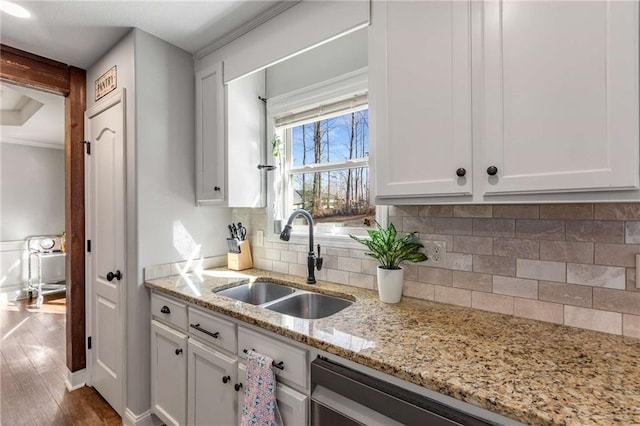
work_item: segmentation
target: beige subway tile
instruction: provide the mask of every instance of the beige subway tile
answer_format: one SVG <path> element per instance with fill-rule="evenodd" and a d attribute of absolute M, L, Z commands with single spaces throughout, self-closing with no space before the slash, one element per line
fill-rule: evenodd
<path fill-rule="evenodd" d="M 472 254 L 448 253 L 446 255 L 446 268 L 449 269 L 463 271 L 472 271 Z"/>
<path fill-rule="evenodd" d="M 493 218 L 531 219 L 539 219 L 539 205 L 519 205 L 493 205 Z"/>
<path fill-rule="evenodd" d="M 593 263 L 594 257 L 594 244 L 590 242 L 551 241 L 544 240 L 540 242 L 540 260 L 550 260 L 562 262 L 587 263 Z"/>
<path fill-rule="evenodd" d="M 514 239 L 494 238 L 494 255 L 499 256 L 514 257 L 526 259 L 538 259 L 540 252 L 540 241 L 536 240 L 520 239 Z"/>
<path fill-rule="evenodd" d="M 280 259 L 280 250 L 272 249 L 265 249 L 264 256 L 265 258 L 270 260 L 279 261 Z"/>
<path fill-rule="evenodd" d="M 365 253 L 369 252 L 366 250 L 362 250 L 350 249 L 349 252 L 349 257 L 353 258 L 364 259 L 370 259 L 370 257 L 365 254 Z"/>
<path fill-rule="evenodd" d="M 594 263 L 599 265 L 635 267 L 635 255 L 640 253 L 640 245 L 626 244 L 619 244 L 597 243 L 595 245 L 595 259 Z"/>
<path fill-rule="evenodd" d="M 308 253 L 308 249 L 309 247 L 307 243 L 307 245 L 301 244 L 290 244 L 288 248 L 289 251 L 294 251 L 299 252 Z M 324 251 L 328 254 L 332 254 L 327 252 L 329 251 Z"/>
<path fill-rule="evenodd" d="M 522 238 L 542 240 L 544 239 L 551 240 L 565 240 L 565 223 L 561 220 L 538 220 L 518 219 L 516 222 L 516 238 Z"/>
<path fill-rule="evenodd" d="M 369 289 L 375 289 L 374 280 L 374 276 L 372 275 L 363 274 L 354 272 L 349 272 L 349 285 L 352 286 Z"/>
<path fill-rule="evenodd" d="M 472 235 L 472 218 L 435 218 L 435 233 L 441 234 L 464 235 Z"/>
<path fill-rule="evenodd" d="M 508 237 L 513 238 L 515 234 L 515 219 L 479 218 L 474 218 L 472 222 L 472 229 L 473 235 L 493 237 Z"/>
<path fill-rule="evenodd" d="M 415 264 L 403 264 L 401 266 L 404 271 L 404 279 L 406 280 L 413 281 L 417 281 L 418 275 L 418 266 Z M 371 275 L 376 275 L 377 273 L 377 268 L 376 266 L 376 271 Z"/>
<path fill-rule="evenodd" d="M 362 260 L 353 258 L 345 257 L 338 257 L 338 269 L 351 272 L 358 272 L 358 273 L 362 271 Z"/>
<path fill-rule="evenodd" d="M 274 260 L 273 263 L 273 271 L 276 272 L 284 274 L 288 274 L 289 272 L 289 263 Z"/>
<path fill-rule="evenodd" d="M 253 259 L 260 258 L 266 258 L 265 250 L 267 250 L 264 247 L 254 246 L 251 247 L 252 251 L 252 255 Z"/>
<path fill-rule="evenodd" d="M 453 205 L 434 205 L 432 206 L 421 206 L 419 215 L 425 217 L 453 217 Z"/>
<path fill-rule="evenodd" d="M 625 243 L 630 244 L 640 244 L 640 221 L 626 221 L 625 224 Z"/>
<path fill-rule="evenodd" d="M 263 258 L 253 258 L 254 268 L 260 269 L 268 271 L 272 271 L 273 269 L 273 262 L 274 261 Z"/>
<path fill-rule="evenodd" d="M 626 271 L 626 291 L 636 292 L 640 292 L 640 288 L 636 288 L 636 269 L 634 268 L 627 268 Z"/>
<path fill-rule="evenodd" d="M 326 272 L 327 276 L 326 279 L 327 281 L 342 284 L 349 284 L 349 271 L 331 269 L 327 269 Z"/>
<path fill-rule="evenodd" d="M 272 242 L 270 249 L 271 248 L 279 250 L 289 250 L 291 245 L 292 246 L 294 245 L 289 243 Z"/>
<path fill-rule="evenodd" d="M 629 220 L 640 220 L 640 203 L 599 203 L 595 205 L 594 215 L 595 219 Z"/>
<path fill-rule="evenodd" d="M 566 305 L 564 307 L 564 317 L 565 325 L 614 334 L 622 335 L 622 314 L 618 313 Z"/>
<path fill-rule="evenodd" d="M 640 339 L 640 316 L 625 314 L 623 314 L 623 335 L 629 337 Z"/>
<path fill-rule="evenodd" d="M 347 249 L 338 248 L 334 248 L 328 247 L 330 248 L 326 248 L 326 254 L 329 255 L 341 257 L 348 257 L 350 253 L 351 252 Z M 308 252 L 308 245 L 307 248 L 303 251 Z"/>
<path fill-rule="evenodd" d="M 409 281 L 405 280 L 404 282 L 403 293 L 405 296 L 428 300 L 434 300 L 435 296 L 435 286 L 431 284 L 421 283 L 413 281 Z"/>
<path fill-rule="evenodd" d="M 457 271 L 453 271 L 453 287 L 485 292 L 492 292 L 492 276 L 488 274 L 484 274 L 471 272 Z"/>
<path fill-rule="evenodd" d="M 453 213 L 454 217 L 484 217 L 488 218 L 492 217 L 492 205 L 453 205 Z"/>
<path fill-rule="evenodd" d="M 514 309 L 514 298 L 510 296 L 501 295 L 482 292 L 474 291 L 472 293 L 472 308 L 479 309 L 509 315 L 513 315 Z"/>
<path fill-rule="evenodd" d="M 593 221 L 588 220 L 584 221 L 566 221 L 566 241 L 573 241 L 598 242 L 624 243 L 624 222 L 620 221 L 603 221 L 599 220 Z"/>
<path fill-rule="evenodd" d="M 403 217 L 403 232 L 416 232 L 422 234 L 433 233 L 435 230 L 435 219 L 428 217 Z"/>
<path fill-rule="evenodd" d="M 438 302 L 468 307 L 471 307 L 471 291 L 467 290 L 441 286 L 439 285 L 435 285 L 434 300 Z"/>
<path fill-rule="evenodd" d="M 517 271 L 516 276 L 522 278 L 526 278 L 551 281 L 562 282 L 566 282 L 566 263 L 562 262 L 545 261 L 524 259 L 517 259 Z"/>
<path fill-rule="evenodd" d="M 616 290 L 601 288 L 593 288 L 593 308 L 598 309 L 637 315 L 640 315 L 640 293 L 629 292 L 622 290 Z"/>
<path fill-rule="evenodd" d="M 593 204 L 546 204 L 539 206 L 540 219 L 561 219 L 584 220 L 589 220 L 594 218 L 593 209 Z"/>
<path fill-rule="evenodd" d="M 544 301 L 515 298 L 514 303 L 514 315 L 519 317 L 559 324 L 562 324 L 564 319 L 563 305 L 555 303 L 545 302 Z"/>
<path fill-rule="evenodd" d="M 444 242 L 446 248 L 449 252 L 453 246 L 453 235 L 433 234 L 420 234 L 420 240 L 423 244 L 428 241 Z"/>
<path fill-rule="evenodd" d="M 338 256 L 328 255 L 323 255 L 323 268 L 332 269 L 338 269 Z M 307 260 L 308 254 L 306 253 L 299 253 L 298 259 L 298 263 L 305 265 L 307 264 Z"/>
<path fill-rule="evenodd" d="M 481 254 L 491 255 L 492 253 L 493 240 L 489 237 L 458 236 L 456 234 L 453 241 L 453 251 L 458 253 Z"/>
<path fill-rule="evenodd" d="M 626 284 L 626 273 L 624 268 L 582 264 L 567 263 L 567 281 L 568 283 L 618 289 L 624 289 Z"/>
<path fill-rule="evenodd" d="M 363 259 L 362 262 L 362 273 L 363 273 L 376 276 L 375 275 L 377 274 L 377 270 L 379 263 L 378 261 L 374 260 L 369 260 Z M 405 267 L 405 280 L 406 278 L 407 273 Z M 417 273 L 416 271 L 416 275 L 417 277 Z"/>
<path fill-rule="evenodd" d="M 538 292 L 538 298 L 541 300 L 577 306 L 588 307 L 592 307 L 592 300 L 593 288 L 589 286 L 543 281 L 539 281 Z"/>
<path fill-rule="evenodd" d="M 452 286 L 452 271 L 447 269 L 436 268 L 430 267 L 418 266 L 418 281 L 420 282 L 440 285 L 445 286 Z"/>
<path fill-rule="evenodd" d="M 293 251 L 281 251 L 281 255 L 280 259 L 282 262 L 293 263 L 298 263 L 298 254 L 300 253 Z"/>
<path fill-rule="evenodd" d="M 515 277 L 516 273 L 516 259 L 509 257 L 492 256 L 482 255 L 473 255 L 473 272 L 487 273 L 496 275 L 511 276 Z"/>
<path fill-rule="evenodd" d="M 300 264 L 289 264 L 289 274 L 301 277 L 306 277 L 308 273 L 307 266 Z M 316 271 L 316 278 L 320 280 L 326 280 L 326 271 L 328 271 L 324 268 L 320 271 Z M 320 276 L 319 272 L 323 272 L 322 277 Z"/>
<path fill-rule="evenodd" d="M 492 282 L 493 293 L 527 298 L 534 299 L 538 299 L 538 282 L 534 280 L 516 278 L 499 276 L 493 276 L 493 284 Z"/>
<path fill-rule="evenodd" d="M 389 216 L 418 216 L 419 212 L 419 206 L 389 206 Z"/>

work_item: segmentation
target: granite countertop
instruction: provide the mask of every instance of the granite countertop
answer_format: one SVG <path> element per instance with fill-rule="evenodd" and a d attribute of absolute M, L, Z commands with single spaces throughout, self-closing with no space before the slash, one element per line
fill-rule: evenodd
<path fill-rule="evenodd" d="M 232 317 L 446 395 L 462 400 L 524 423 L 535 424 L 597 425 L 614 424 L 626 425 L 640 424 L 640 340 L 405 297 L 398 305 L 381 303 L 374 291 L 324 282 L 311 286 L 305 284 L 304 278 L 253 269 L 239 272 L 213 268 L 204 272 L 147 281 L 145 285 L 150 288 Z M 351 306 L 327 318 L 312 320 L 298 319 L 214 294 L 211 290 L 226 287 L 243 280 L 252 280 L 257 277 L 286 281 L 294 287 L 345 297 L 355 301 Z"/>

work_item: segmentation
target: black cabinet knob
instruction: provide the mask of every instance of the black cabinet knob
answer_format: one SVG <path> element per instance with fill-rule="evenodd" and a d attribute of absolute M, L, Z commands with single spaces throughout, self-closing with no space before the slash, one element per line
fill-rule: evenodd
<path fill-rule="evenodd" d="M 225 384 L 229 382 L 231 378 L 230 376 L 226 376 L 222 377 L 223 384 L 224 382 Z"/>
<path fill-rule="evenodd" d="M 491 166 L 487 168 L 487 171 L 488 175 L 492 176 L 496 175 L 498 171 L 497 167 L 493 166 Z"/>
<path fill-rule="evenodd" d="M 234 389 L 238 392 L 243 387 L 242 383 L 238 383 L 234 385 Z"/>
<path fill-rule="evenodd" d="M 214 187 L 214 191 L 220 191 L 220 187 L 216 186 Z"/>
<path fill-rule="evenodd" d="M 456 175 L 459 177 L 464 177 L 466 174 L 466 169 L 464 168 L 458 168 L 456 171 Z"/>
<path fill-rule="evenodd" d="M 175 354 L 178 355 L 180 355 L 183 351 L 183 349 L 181 348 L 179 348 L 175 350 Z"/>
<path fill-rule="evenodd" d="M 121 272 L 118 269 L 115 273 L 111 272 L 107 273 L 106 277 L 108 281 L 112 281 L 114 278 L 118 280 L 118 281 L 121 280 L 122 276 Z"/>
<path fill-rule="evenodd" d="M 170 314 L 171 312 L 168 306 L 164 305 L 161 309 L 160 312 L 164 314 Z"/>

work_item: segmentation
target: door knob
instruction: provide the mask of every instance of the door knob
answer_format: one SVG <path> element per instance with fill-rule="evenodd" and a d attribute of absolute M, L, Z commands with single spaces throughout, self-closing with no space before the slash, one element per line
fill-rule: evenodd
<path fill-rule="evenodd" d="M 459 177 L 464 177 L 466 174 L 466 169 L 464 168 L 458 168 L 456 171 L 456 175 Z"/>
<path fill-rule="evenodd" d="M 106 277 L 108 281 L 112 281 L 114 278 L 118 280 L 119 281 L 121 280 L 122 276 L 121 272 L 118 269 L 115 273 L 111 272 L 108 273 Z"/>
<path fill-rule="evenodd" d="M 496 175 L 498 171 L 497 167 L 493 166 L 491 166 L 487 168 L 487 171 L 488 175 L 492 176 Z"/>

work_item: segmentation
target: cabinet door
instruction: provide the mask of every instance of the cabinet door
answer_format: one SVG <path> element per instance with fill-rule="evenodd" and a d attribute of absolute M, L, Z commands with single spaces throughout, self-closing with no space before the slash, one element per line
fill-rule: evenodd
<path fill-rule="evenodd" d="M 638 92 L 638 2 L 612 1 L 487 1 L 484 5 L 484 39 L 483 130 L 482 143 L 484 150 L 482 169 L 496 166 L 498 174 L 491 176 L 483 172 L 482 186 L 485 194 L 528 192 L 560 192 L 638 188 Z"/>
<path fill-rule="evenodd" d="M 370 77 L 372 104 L 372 121 L 374 125 L 376 191 L 377 201 L 384 202 L 384 198 L 416 196 L 472 194 L 471 166 L 471 132 L 470 6 L 466 1 L 426 1 L 422 2 L 373 2 Z M 465 175 L 459 178 L 456 171 L 464 168 Z"/>
<path fill-rule="evenodd" d="M 225 200 L 225 161 L 224 90 L 222 70 L 223 66 L 221 62 L 196 74 L 196 201 L 201 204 L 222 204 Z"/>
<path fill-rule="evenodd" d="M 304 425 L 308 424 L 307 420 L 308 412 L 308 397 L 281 383 L 277 383 L 276 388 L 276 398 L 278 407 L 282 420 L 284 426 L 291 426 Z M 242 363 L 238 363 L 238 381 L 243 384 L 246 383 L 246 365 Z M 238 421 L 241 421 L 242 395 L 241 393 L 238 398 Z"/>
<path fill-rule="evenodd" d="M 252 208 L 265 207 L 266 203 L 265 192 L 266 192 L 265 175 L 266 171 L 260 170 L 257 166 L 264 163 L 265 143 L 265 113 L 266 105 L 260 98 L 265 98 L 265 71 L 263 70 L 230 82 L 227 86 L 227 161 L 229 173 L 227 177 L 228 191 L 227 198 L 229 207 L 243 207 Z"/>
<path fill-rule="evenodd" d="M 189 352 L 188 373 L 188 421 L 189 425 L 209 425 L 213 424 L 226 425 L 236 425 L 237 402 L 236 393 L 234 386 L 237 382 L 236 359 L 225 355 L 210 348 L 190 338 L 188 345 Z"/>
<path fill-rule="evenodd" d="M 186 395 L 187 387 L 186 383 L 187 369 L 187 336 L 154 320 L 151 326 L 152 335 L 151 346 L 151 388 L 152 410 L 166 425 L 186 425 L 186 406 L 187 402 Z"/>

